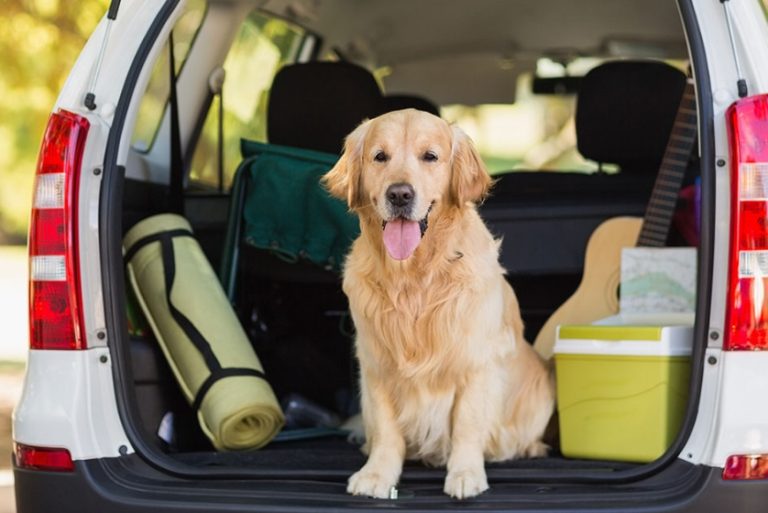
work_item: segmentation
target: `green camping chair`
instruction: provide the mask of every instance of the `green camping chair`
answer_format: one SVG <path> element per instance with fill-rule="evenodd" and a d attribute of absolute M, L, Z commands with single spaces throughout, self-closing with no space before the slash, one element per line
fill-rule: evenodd
<path fill-rule="evenodd" d="M 352 242 L 360 232 L 357 217 L 349 212 L 344 202 L 330 196 L 320 183 L 321 176 L 331 169 L 338 159 L 338 155 L 309 150 L 243 140 L 241 146 L 243 160 L 236 171 L 233 185 L 226 240 L 220 273 L 220 278 L 230 300 L 234 298 L 237 274 L 242 243 L 259 250 L 260 262 L 272 270 L 292 274 L 291 281 L 337 280 L 346 254 Z"/>

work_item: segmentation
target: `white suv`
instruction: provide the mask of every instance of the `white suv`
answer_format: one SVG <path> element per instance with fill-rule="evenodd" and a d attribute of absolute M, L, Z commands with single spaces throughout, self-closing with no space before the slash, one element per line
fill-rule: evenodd
<path fill-rule="evenodd" d="M 437 509 L 551 511 L 758 512 L 768 505 L 768 303 L 765 299 L 768 267 L 768 14 L 761 0 L 507 0 L 350 1 L 346 0 L 112 0 L 109 10 L 86 44 L 55 104 L 40 152 L 30 231 L 30 349 L 24 392 L 13 419 L 15 487 L 18 513 L 38 511 L 370 511 L 387 508 L 416 512 Z M 292 400 L 311 406 L 314 420 L 355 415 L 356 395 L 350 324 L 338 277 L 339 258 L 320 264 L 302 254 L 290 259 L 276 247 L 258 248 L 242 233 L 243 204 L 250 190 L 238 182 L 241 138 L 338 155 L 344 133 L 365 117 L 407 106 L 437 111 L 472 134 L 498 181 L 495 193 L 480 210 L 493 231 L 504 238 L 502 258 L 520 298 L 530 340 L 579 283 L 587 239 L 598 223 L 615 216 L 642 216 L 670 133 L 670 122 L 646 126 L 637 120 L 660 107 L 671 91 L 626 73 L 599 83 L 587 105 L 588 71 L 619 60 L 625 70 L 668 69 L 695 84 L 698 143 L 693 158 L 685 160 L 688 183 L 700 183 L 696 214 L 698 255 L 697 294 L 688 398 L 677 436 L 656 460 L 644 463 L 568 458 L 554 447 L 549 457 L 488 465 L 489 492 L 461 503 L 442 494 L 443 471 L 408 463 L 395 496 L 386 502 L 345 494 L 346 480 L 364 461 L 357 447 L 333 428 L 292 441 L 284 436 L 257 451 L 216 451 L 201 432 L 195 412 L 181 394 L 151 332 L 133 315 L 122 247 L 124 234 L 140 220 L 158 212 L 183 212 L 214 267 L 285 409 Z M 642 105 L 621 101 L 648 93 Z"/>

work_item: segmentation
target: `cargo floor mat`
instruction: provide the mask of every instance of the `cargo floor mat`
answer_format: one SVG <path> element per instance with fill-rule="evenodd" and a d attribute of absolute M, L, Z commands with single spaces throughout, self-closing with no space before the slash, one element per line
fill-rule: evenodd
<path fill-rule="evenodd" d="M 173 454 L 173 457 L 184 463 L 197 467 L 242 469 L 273 475 L 285 475 L 296 472 L 307 478 L 346 478 L 365 463 L 365 457 L 356 446 L 347 442 L 344 438 L 335 437 L 322 439 L 272 443 L 260 450 L 240 452 L 202 452 Z M 594 472 L 599 471 L 612 472 L 637 466 L 631 463 L 567 459 L 556 455 L 545 458 L 514 460 L 505 462 L 486 464 L 489 479 L 503 479 L 538 471 L 554 472 L 563 471 L 571 472 L 581 470 Z M 418 462 L 408 462 L 404 468 L 404 479 L 423 480 L 444 479 L 445 469 L 429 468 Z"/>

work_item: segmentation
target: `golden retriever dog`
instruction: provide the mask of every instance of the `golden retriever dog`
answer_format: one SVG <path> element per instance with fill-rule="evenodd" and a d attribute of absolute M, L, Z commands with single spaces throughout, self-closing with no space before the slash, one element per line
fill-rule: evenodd
<path fill-rule="evenodd" d="M 356 328 L 356 352 L 361 368 L 361 401 L 368 462 L 348 480 L 348 493 L 386 499 L 399 479 L 405 459 L 419 459 L 429 465 L 447 465 L 444 492 L 458 499 L 475 496 L 488 488 L 484 462 L 545 455 L 547 447 L 541 439 L 554 408 L 553 376 L 549 368 L 524 339 L 518 301 L 498 261 L 499 246 L 474 207 L 488 192 L 491 180 L 473 144 L 461 130 L 428 113 L 410 109 L 388 113 L 363 123 L 347 137 L 343 154 L 337 165 L 322 178 L 331 195 L 345 199 L 360 219 L 361 234 L 354 243 L 345 263 L 343 284 Z"/>

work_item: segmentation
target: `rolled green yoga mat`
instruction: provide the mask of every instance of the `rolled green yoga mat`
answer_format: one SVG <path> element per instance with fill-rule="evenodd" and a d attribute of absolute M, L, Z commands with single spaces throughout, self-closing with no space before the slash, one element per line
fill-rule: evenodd
<path fill-rule="evenodd" d="M 284 417 L 273 391 L 265 378 L 261 364 L 228 301 L 217 278 L 192 233 L 189 223 L 176 214 L 163 214 L 147 218 L 133 227 L 126 235 L 123 241 L 128 274 L 138 300 L 186 398 L 196 408 L 201 428 L 218 450 L 232 450 L 259 448 L 275 437 L 284 424 Z"/>

